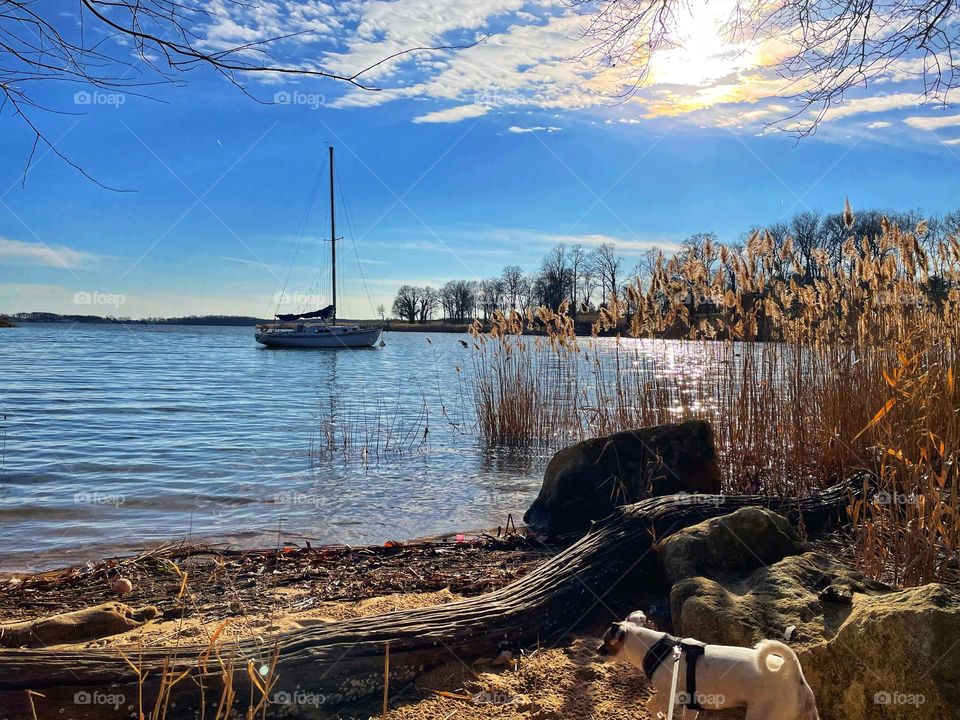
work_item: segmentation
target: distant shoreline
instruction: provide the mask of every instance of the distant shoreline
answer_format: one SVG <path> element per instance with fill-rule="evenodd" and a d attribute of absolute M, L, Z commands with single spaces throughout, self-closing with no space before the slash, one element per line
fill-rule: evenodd
<path fill-rule="evenodd" d="M 53 313 L 21 313 L 13 315 L 0 315 L 0 319 L 10 320 L 9 328 L 20 325 L 49 324 L 122 325 L 236 327 L 248 327 L 252 329 L 259 325 L 276 323 L 276 320 L 242 316 L 210 316 L 132 319 L 86 315 L 61 315 Z M 473 321 L 463 321 L 431 320 L 424 323 L 409 323 L 401 320 L 357 319 L 341 319 L 345 323 L 355 323 L 361 325 L 380 325 L 387 332 L 410 332 L 460 334 L 468 334 Z M 597 313 L 582 313 L 575 321 L 576 336 L 588 336 L 592 334 L 592 325 L 598 317 Z M 623 322 L 617 330 L 599 333 L 604 336 L 624 333 L 627 329 L 627 323 Z M 489 332 L 490 323 L 482 320 L 482 332 Z M 527 331 L 523 334 L 537 335 L 544 333 Z"/>

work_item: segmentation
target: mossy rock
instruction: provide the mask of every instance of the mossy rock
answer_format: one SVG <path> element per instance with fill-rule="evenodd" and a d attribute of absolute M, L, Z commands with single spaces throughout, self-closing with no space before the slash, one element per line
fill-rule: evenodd
<path fill-rule="evenodd" d="M 776 562 L 787 556 L 802 552 L 804 547 L 786 518 L 768 509 L 757 507 L 746 507 L 732 513 L 705 521 L 669 536 L 660 546 L 659 556 L 665 575 L 672 585 L 686 578 L 701 576 L 717 578 L 734 573 L 744 573 Z"/>
<path fill-rule="evenodd" d="M 937 720 L 960 717 L 960 591 L 939 584 L 932 584 L 875 597 L 858 598 L 852 611 L 831 640 L 801 652 L 800 656 L 808 681 L 816 693 L 822 717 L 826 720 Z"/>
<path fill-rule="evenodd" d="M 684 530 L 664 543 L 661 561 L 670 576 L 682 578 L 671 587 L 670 601 L 674 632 L 713 644 L 750 646 L 764 638 L 783 639 L 786 628 L 794 626 L 790 642 L 798 654 L 823 720 L 928 720 L 960 717 L 960 592 L 939 584 L 896 591 L 869 579 L 833 557 L 817 552 L 803 552 L 745 572 L 736 570 L 750 564 L 749 554 L 736 552 L 737 558 L 719 559 L 717 554 L 726 546 L 721 540 L 729 531 L 751 532 L 749 546 L 757 552 L 753 561 L 778 555 L 788 549 L 786 528 L 766 511 L 730 522 L 734 514 Z"/>

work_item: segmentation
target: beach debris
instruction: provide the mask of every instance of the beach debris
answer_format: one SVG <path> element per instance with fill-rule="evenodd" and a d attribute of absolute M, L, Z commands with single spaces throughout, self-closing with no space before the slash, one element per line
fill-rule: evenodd
<path fill-rule="evenodd" d="M 0 579 L 0 623 L 32 621 L 41 616 L 84 609 L 116 597 L 111 583 L 124 577 L 135 587 L 138 600 L 155 606 L 165 620 L 197 615 L 217 621 L 236 614 L 255 615 L 280 609 L 299 610 L 327 601 L 359 600 L 398 593 L 433 592 L 447 588 L 461 596 L 476 596 L 512 582 L 558 551 L 563 544 L 550 548 L 521 534 L 498 538 L 487 533 L 466 533 L 464 542 L 455 542 L 455 536 L 353 547 L 344 545 L 238 550 L 200 544 L 168 543 L 131 557 L 117 558 L 33 574 L 18 574 L 16 585 Z M 277 595 L 277 589 L 300 589 L 303 593 Z"/>
<path fill-rule="evenodd" d="M 796 625 L 789 625 L 785 630 L 783 637 L 784 641 L 789 642 L 794 638 L 797 629 Z"/>
<path fill-rule="evenodd" d="M 850 586 L 842 583 L 834 582 L 825 588 L 819 593 L 818 598 L 821 602 L 833 603 L 843 605 L 851 605 L 853 600 L 853 591 Z"/>
<path fill-rule="evenodd" d="M 117 577 L 112 582 L 111 587 L 114 593 L 119 596 L 123 597 L 131 593 L 133 589 L 133 585 L 131 581 L 124 577 Z"/>
<path fill-rule="evenodd" d="M 473 661 L 473 665 L 503 666 L 512 664 L 513 658 L 513 653 L 509 650 L 504 650 L 495 658 L 479 658 Z"/>

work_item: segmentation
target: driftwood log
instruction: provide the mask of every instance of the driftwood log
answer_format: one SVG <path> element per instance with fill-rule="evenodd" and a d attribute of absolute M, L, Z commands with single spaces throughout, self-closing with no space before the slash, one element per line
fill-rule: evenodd
<path fill-rule="evenodd" d="M 655 497 L 620 508 L 573 545 L 517 581 L 497 591 L 440 606 L 393 612 L 385 615 L 347 620 L 280 635 L 273 642 L 248 640 L 225 646 L 219 655 L 234 658 L 236 696 L 245 702 L 249 691 L 248 660 L 254 670 L 269 664 L 271 653 L 278 651 L 277 682 L 271 691 L 286 699 L 298 692 L 322 699 L 322 710 L 314 703 L 276 708 L 276 714 L 319 716 L 350 708 L 350 704 L 383 688 L 385 646 L 389 642 L 389 675 L 391 687 L 402 685 L 430 667 L 459 658 L 468 665 L 477 657 L 495 657 L 501 650 L 555 643 L 570 632 L 614 590 L 650 593 L 655 542 L 685 527 L 750 505 L 770 507 L 804 528 L 812 538 L 845 522 L 849 500 L 867 490 L 865 480 L 855 479 L 808 498 L 773 499 L 764 497 L 695 495 Z M 29 709 L 26 690 L 42 693 L 45 697 L 31 696 L 39 718 L 56 717 L 65 706 L 71 717 L 129 717 L 129 708 L 74 707 L 74 692 L 124 693 L 127 703 L 138 695 L 138 676 L 115 649 L 72 650 L 0 649 L 0 707 Z M 200 672 L 197 659 L 208 649 L 203 645 L 133 650 L 131 659 L 148 675 L 142 689 L 145 707 L 152 707 L 157 681 L 165 664 L 172 670 L 191 672 L 177 687 L 178 695 L 198 696 L 197 685 L 203 683 L 207 700 L 219 696 L 220 671 L 212 661 L 208 675 Z M 192 702 L 195 708 L 198 698 L 177 697 L 178 716 Z"/>

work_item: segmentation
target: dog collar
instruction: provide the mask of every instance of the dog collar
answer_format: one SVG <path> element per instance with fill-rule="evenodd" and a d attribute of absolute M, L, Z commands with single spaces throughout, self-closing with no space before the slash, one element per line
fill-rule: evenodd
<path fill-rule="evenodd" d="M 649 680 L 652 682 L 653 675 L 660 666 L 672 653 L 674 648 L 681 643 L 680 639 L 669 634 L 664 634 L 663 637 L 656 642 L 649 648 L 644 657 L 642 662 L 643 670 Z"/>

